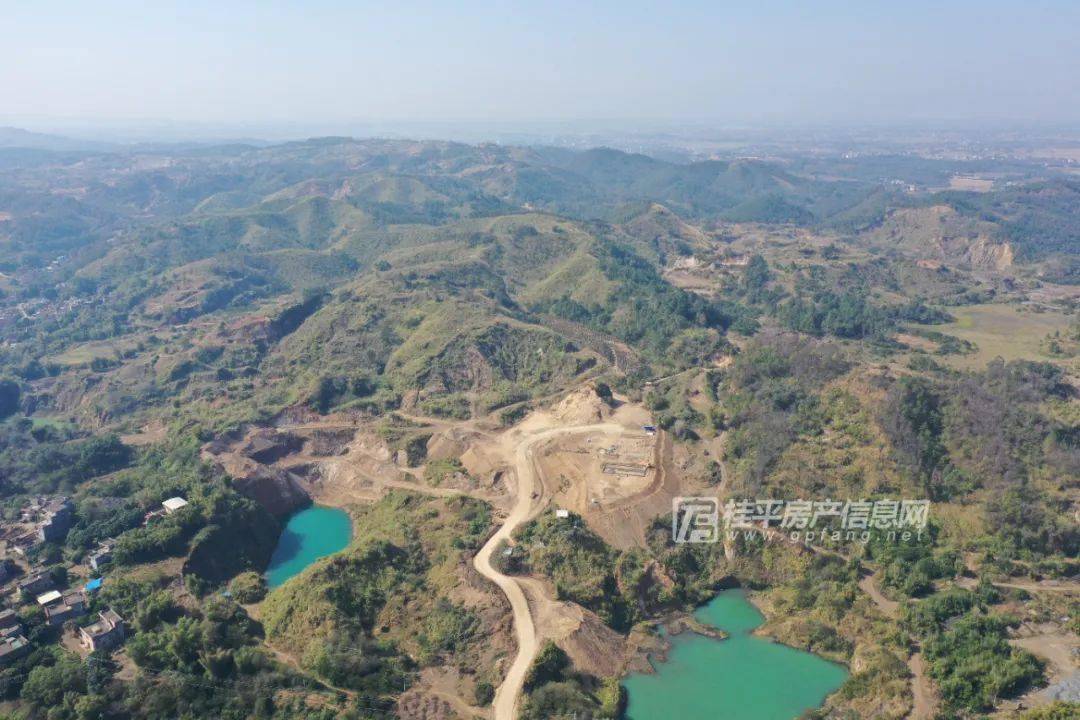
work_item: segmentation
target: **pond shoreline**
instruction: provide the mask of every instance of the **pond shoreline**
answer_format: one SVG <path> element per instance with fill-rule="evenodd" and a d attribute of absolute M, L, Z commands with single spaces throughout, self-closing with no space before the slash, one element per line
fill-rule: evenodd
<path fill-rule="evenodd" d="M 640 641 L 638 658 L 632 661 L 622 681 L 629 697 L 627 717 L 633 720 L 656 720 L 677 715 L 685 720 L 715 719 L 718 707 L 727 707 L 738 720 L 791 720 L 806 711 L 822 706 L 851 673 L 845 665 L 784 643 L 757 631 L 769 621 L 744 588 L 725 589 L 692 613 L 677 612 L 655 624 L 656 633 Z"/>
<path fill-rule="evenodd" d="M 290 515 L 286 520 L 283 529 L 264 574 L 268 587 L 272 590 L 299 574 L 313 563 L 345 549 L 354 537 L 352 518 L 343 508 L 312 504 Z"/>

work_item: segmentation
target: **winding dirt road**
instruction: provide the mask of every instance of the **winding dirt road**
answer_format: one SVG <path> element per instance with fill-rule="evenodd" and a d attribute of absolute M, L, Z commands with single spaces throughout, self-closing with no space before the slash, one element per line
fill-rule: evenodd
<path fill-rule="evenodd" d="M 911 682 L 913 701 L 912 709 L 908 716 L 909 720 L 928 720 L 936 715 L 937 707 L 937 697 L 929 678 L 920 649 L 918 649 L 907 659 L 912 678 Z M 861 589 L 868 594 L 884 615 L 895 620 L 899 615 L 900 603 L 886 598 L 877 587 L 874 575 L 867 575 L 860 580 L 858 584 Z"/>
<path fill-rule="evenodd" d="M 503 540 L 509 541 L 514 531 L 545 507 L 542 503 L 533 508 L 533 494 L 542 483 L 532 454 L 537 443 L 562 435 L 597 431 L 626 430 L 623 426 L 613 423 L 598 423 L 593 424 L 552 428 L 531 433 L 524 429 L 514 451 L 514 463 L 517 485 L 514 505 L 504 523 L 475 556 L 473 564 L 479 573 L 493 582 L 503 591 L 510 603 L 513 616 L 518 649 L 517 655 L 503 682 L 496 691 L 493 704 L 495 720 L 514 720 L 516 707 L 522 691 L 526 674 L 539 649 L 539 642 L 527 599 L 518 580 L 496 571 L 491 561 L 493 553 Z M 516 439 L 517 432 L 509 437 Z"/>

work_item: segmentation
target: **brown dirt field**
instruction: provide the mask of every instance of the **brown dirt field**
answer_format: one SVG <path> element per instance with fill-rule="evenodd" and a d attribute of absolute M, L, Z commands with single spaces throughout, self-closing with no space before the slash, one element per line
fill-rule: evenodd
<path fill-rule="evenodd" d="M 138 672 L 137 667 L 132 659 L 128 655 L 126 651 L 121 650 L 112 656 L 112 660 L 119 665 L 119 670 L 115 673 L 114 678 L 127 682 L 134 680 Z"/>
<path fill-rule="evenodd" d="M 142 427 L 139 432 L 120 436 L 121 443 L 131 446 L 143 446 L 165 441 L 167 433 L 167 428 L 162 422 L 148 425 Z"/>
<path fill-rule="evenodd" d="M 1052 624 L 1047 623 L 1034 626 L 1023 626 L 1020 631 L 1022 636 L 1009 639 L 1011 645 L 1025 649 L 1047 663 L 1046 673 L 1050 686 L 1075 673 L 1080 666 L 1076 659 L 1080 650 L 1080 638 Z M 1037 707 L 1049 704 L 1051 700 L 1045 695 L 1046 688 L 1037 688 L 1020 697 L 1017 702 L 1025 707 Z"/>
<path fill-rule="evenodd" d="M 994 181 L 991 179 L 982 178 L 971 176 L 961 176 L 957 175 L 950 178 L 949 185 L 949 189 L 954 190 L 974 192 L 988 192 L 993 189 Z"/>
<path fill-rule="evenodd" d="M 655 518 L 670 511 L 673 498 L 681 493 L 682 487 L 679 474 L 675 471 L 672 459 L 673 448 L 670 436 L 661 432 L 656 446 L 654 463 L 656 471 L 650 483 L 639 491 L 611 502 L 590 507 L 583 516 L 589 526 L 613 546 L 622 549 L 645 546 L 645 532 Z"/>
<path fill-rule="evenodd" d="M 1049 675 L 1051 682 L 1058 680 L 1070 674 L 1079 668 L 1074 654 L 1080 647 L 1080 637 L 1064 632 L 1053 626 L 1041 628 L 1045 631 L 1038 634 L 1010 639 L 1010 644 L 1023 648 L 1036 655 L 1048 661 Z"/>
<path fill-rule="evenodd" d="M 666 270 L 663 278 L 678 288 L 699 294 L 706 295 L 715 293 L 717 285 L 714 279 L 703 274 L 690 270 L 681 269 L 677 270 Z"/>

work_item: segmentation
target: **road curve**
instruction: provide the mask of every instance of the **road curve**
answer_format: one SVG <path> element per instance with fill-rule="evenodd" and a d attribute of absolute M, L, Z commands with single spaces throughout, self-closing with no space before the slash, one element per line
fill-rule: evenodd
<path fill-rule="evenodd" d="M 612 423 L 594 424 L 554 428 L 523 437 L 516 448 L 514 461 L 517 480 L 516 496 L 513 508 L 503 524 L 474 557 L 473 565 L 480 574 L 494 582 L 505 594 L 511 605 L 518 647 L 518 653 L 503 682 L 496 691 L 493 703 L 494 720 L 514 720 L 516 706 L 522 691 L 526 674 L 539 649 L 537 635 L 526 597 L 519 583 L 513 578 L 497 571 L 491 563 L 492 556 L 501 541 L 510 539 L 515 530 L 531 518 L 532 496 L 539 480 L 533 459 L 533 449 L 536 443 L 560 435 L 594 431 L 625 430 L 623 426 Z"/>

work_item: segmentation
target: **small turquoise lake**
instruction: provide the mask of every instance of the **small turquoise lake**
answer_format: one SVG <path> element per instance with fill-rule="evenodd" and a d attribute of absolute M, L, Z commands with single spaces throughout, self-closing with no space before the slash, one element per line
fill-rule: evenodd
<path fill-rule="evenodd" d="M 312 506 L 291 515 L 279 539 L 266 572 L 267 584 L 272 589 L 281 585 L 319 559 L 340 551 L 349 544 L 352 534 L 350 515 L 341 509 L 319 506 Z"/>
<path fill-rule="evenodd" d="M 686 632 L 670 638 L 672 645 L 666 662 L 655 664 L 656 674 L 629 676 L 624 682 L 628 695 L 627 717 L 632 720 L 793 720 L 807 710 L 819 707 L 828 695 L 843 683 L 848 674 L 845 668 L 816 656 L 751 634 L 765 620 L 741 590 L 727 590 L 694 613 L 697 620 L 725 631 L 730 637 L 720 640 Z"/>

